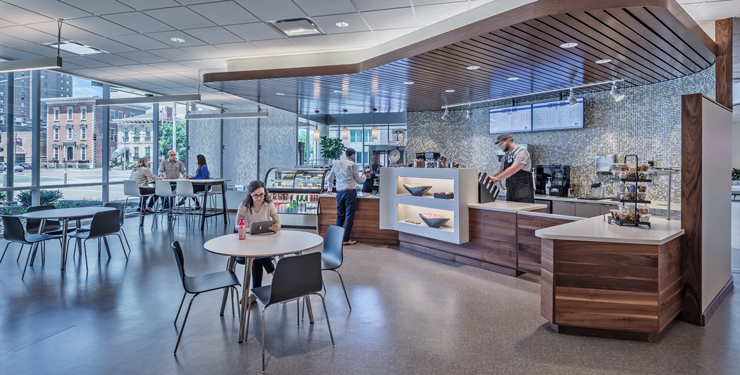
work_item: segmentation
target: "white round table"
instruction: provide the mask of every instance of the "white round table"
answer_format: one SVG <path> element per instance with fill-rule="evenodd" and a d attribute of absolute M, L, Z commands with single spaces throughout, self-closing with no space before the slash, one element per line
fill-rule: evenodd
<path fill-rule="evenodd" d="M 43 232 L 44 227 L 47 220 L 59 219 L 63 221 L 62 228 L 62 261 L 61 270 L 65 270 L 66 259 L 68 223 L 70 219 L 78 220 L 93 217 L 96 213 L 105 211 L 116 210 L 114 207 L 78 207 L 76 208 L 70 208 L 54 209 L 31 212 L 21 215 L 23 217 L 27 219 L 40 219 L 41 221 L 39 229 L 39 233 Z M 38 246 L 38 243 L 33 250 L 31 264 L 33 264 L 35 257 L 35 250 Z M 106 250 L 107 248 L 107 240 L 106 242 Z"/>
<path fill-rule="evenodd" d="M 270 257 L 299 253 L 317 247 L 323 243 L 323 238 L 317 234 L 301 231 L 281 230 L 274 234 L 247 235 L 246 240 L 239 240 L 237 233 L 222 236 L 209 240 L 204 244 L 204 248 L 212 253 L 231 257 L 228 268 L 233 271 L 236 257 L 246 257 L 242 295 L 244 300 L 248 302 L 249 284 L 251 280 L 251 272 L 252 264 L 255 258 Z M 242 311 L 240 319 L 239 338 L 239 343 L 244 341 L 245 324 L 249 303 L 242 303 Z M 222 304 L 221 315 L 225 306 L 226 294 L 225 290 Z M 312 316 L 309 304 L 309 316 Z"/>

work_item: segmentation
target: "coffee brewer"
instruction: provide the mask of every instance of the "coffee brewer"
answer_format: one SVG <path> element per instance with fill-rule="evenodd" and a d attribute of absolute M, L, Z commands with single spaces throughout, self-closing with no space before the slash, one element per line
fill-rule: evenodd
<path fill-rule="evenodd" d="M 568 196 L 568 191 L 571 185 L 570 178 L 571 167 L 566 165 L 556 164 L 552 164 L 550 165 L 537 165 L 535 171 L 535 193 L 539 194 L 557 196 Z M 546 186 L 549 177 L 552 179 L 548 193 Z"/>

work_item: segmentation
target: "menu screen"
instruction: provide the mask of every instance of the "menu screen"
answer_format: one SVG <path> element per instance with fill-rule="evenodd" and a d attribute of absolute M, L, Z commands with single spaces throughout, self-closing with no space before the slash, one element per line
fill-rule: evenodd
<path fill-rule="evenodd" d="M 513 107 L 490 110 L 489 112 L 490 118 L 490 134 L 504 133 L 525 132 L 531 131 L 532 121 L 532 110 L 531 105 L 525 105 Z"/>
<path fill-rule="evenodd" d="M 567 100 L 534 104 L 532 106 L 532 131 L 551 130 L 577 129 L 584 127 L 584 98 L 576 98 L 579 104 L 575 106 L 571 106 Z"/>

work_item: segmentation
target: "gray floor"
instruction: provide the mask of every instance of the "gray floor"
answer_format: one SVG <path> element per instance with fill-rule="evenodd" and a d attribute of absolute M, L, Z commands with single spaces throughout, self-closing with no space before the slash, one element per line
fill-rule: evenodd
<path fill-rule="evenodd" d="M 510 277 L 393 248 L 359 245 L 346 248 L 346 264 L 341 267 L 354 309 L 349 312 L 336 275 L 327 274 L 328 308 L 337 347 L 331 346 L 318 299 L 314 305 L 318 323 L 296 327 L 294 303 L 267 311 L 267 373 L 282 374 L 736 374 L 740 372 L 740 293 L 734 290 L 706 328 L 674 321 L 663 334 L 648 343 L 559 335 L 549 330 L 540 312 L 539 279 L 531 277 Z M 248 343 L 237 345 L 238 322 L 229 312 L 223 317 L 218 316 L 220 293 L 209 293 L 196 298 L 177 357 L 172 355 L 178 332 L 172 323 L 182 295 L 182 291 L 166 231 L 143 230 L 139 236 L 134 219 L 126 223 L 133 251 L 127 264 L 118 244 L 113 246 L 111 261 L 90 255 L 91 272 L 86 276 L 84 264 L 75 258 L 61 278 L 57 246 L 49 247 L 46 266 L 37 263 L 21 283 L 22 262 L 16 264 L 17 248 L 13 246 L 0 266 L 0 374 L 260 374 L 260 315 L 253 315 Z M 207 228 L 203 237 L 199 231 L 177 227 L 171 236 L 184 244 L 187 273 L 198 274 L 222 270 L 225 259 L 202 250 L 203 239 L 225 233 L 221 224 Z"/>
<path fill-rule="evenodd" d="M 732 270 L 735 272 L 740 272 L 740 201 L 732 201 L 732 218 L 731 224 L 732 232 L 731 236 L 732 256 L 731 263 L 732 261 Z"/>

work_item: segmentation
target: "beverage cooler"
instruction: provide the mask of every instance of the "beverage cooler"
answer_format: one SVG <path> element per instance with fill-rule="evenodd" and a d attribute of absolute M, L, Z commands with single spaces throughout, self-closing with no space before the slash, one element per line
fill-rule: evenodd
<path fill-rule="evenodd" d="M 319 193 L 325 189 L 327 175 L 331 169 L 325 168 L 298 168 L 292 169 L 272 168 L 266 173 L 265 182 L 268 192 L 276 207 L 283 227 L 313 229 L 317 228 L 318 222 L 318 211 Z"/>

